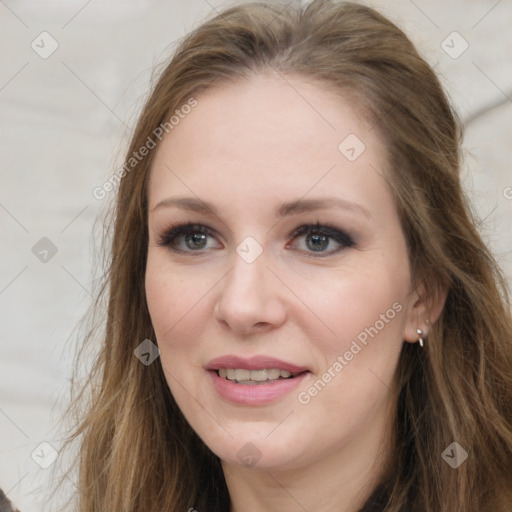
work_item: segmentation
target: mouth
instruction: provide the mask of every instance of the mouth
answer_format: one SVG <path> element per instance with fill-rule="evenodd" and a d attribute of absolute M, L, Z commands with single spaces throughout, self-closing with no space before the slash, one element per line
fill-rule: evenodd
<path fill-rule="evenodd" d="M 253 356 L 248 358 L 235 355 L 224 355 L 209 362 L 205 367 L 211 378 L 210 381 L 219 398 L 237 405 L 254 406 L 261 406 L 272 403 L 289 395 L 306 381 L 312 373 L 309 368 L 269 356 L 261 355 Z"/>
<path fill-rule="evenodd" d="M 264 385 L 273 383 L 282 380 L 288 380 L 293 379 L 302 374 L 308 372 L 307 370 L 295 372 L 288 371 L 290 370 L 275 368 L 251 370 L 242 368 L 220 368 L 217 370 L 213 370 L 217 376 L 235 384 L 248 385 Z"/>

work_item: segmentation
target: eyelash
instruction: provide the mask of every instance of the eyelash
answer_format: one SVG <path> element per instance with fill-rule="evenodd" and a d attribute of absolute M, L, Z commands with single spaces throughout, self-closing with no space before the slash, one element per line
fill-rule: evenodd
<path fill-rule="evenodd" d="M 300 236 L 310 234 L 324 236 L 337 242 L 341 246 L 330 252 L 319 251 L 315 255 L 315 251 L 306 251 L 314 257 L 324 257 L 332 255 L 340 251 L 345 248 L 353 247 L 355 243 L 352 237 L 343 231 L 330 224 L 317 222 L 316 224 L 307 224 L 299 226 L 291 235 L 292 240 Z M 178 249 L 174 244 L 176 238 L 181 235 L 202 234 L 208 236 L 215 237 L 215 232 L 201 224 L 189 223 L 185 224 L 177 224 L 168 226 L 158 238 L 157 245 L 163 247 L 167 247 L 174 252 L 191 254 L 196 253 L 199 255 L 203 253 L 203 249 L 195 251 Z"/>

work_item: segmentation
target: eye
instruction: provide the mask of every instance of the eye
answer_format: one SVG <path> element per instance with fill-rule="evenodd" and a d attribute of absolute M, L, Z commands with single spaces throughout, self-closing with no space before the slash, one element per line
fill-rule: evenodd
<path fill-rule="evenodd" d="M 207 248 L 208 237 L 214 237 L 214 233 L 209 229 L 203 225 L 189 223 L 168 227 L 160 237 L 158 241 L 158 245 L 167 247 L 176 252 L 183 253 L 198 252 Z M 183 243 L 180 245 L 180 239 Z M 185 248 L 182 247 L 184 243 Z"/>
<path fill-rule="evenodd" d="M 317 222 L 315 225 L 303 225 L 296 229 L 292 235 L 292 239 L 296 239 L 305 236 L 304 241 L 303 251 L 312 253 L 311 255 L 315 257 L 322 257 L 331 255 L 340 251 L 345 248 L 351 247 L 355 245 L 353 238 L 343 231 L 335 227 Z M 333 249 L 328 250 L 333 241 L 339 246 Z"/>
<path fill-rule="evenodd" d="M 303 246 L 298 250 L 310 253 L 313 257 L 319 257 L 328 256 L 338 252 L 345 248 L 351 247 L 355 245 L 353 238 L 343 231 L 333 226 L 317 223 L 313 225 L 303 225 L 297 228 L 291 235 L 292 241 L 301 237 L 305 237 Z M 160 236 L 158 242 L 158 246 L 168 247 L 173 251 L 179 253 L 198 253 L 208 248 L 208 238 L 215 238 L 215 232 L 203 225 L 188 223 L 168 227 Z M 328 250 L 333 243 L 338 245 Z M 287 248 L 291 245 L 287 243 Z"/>

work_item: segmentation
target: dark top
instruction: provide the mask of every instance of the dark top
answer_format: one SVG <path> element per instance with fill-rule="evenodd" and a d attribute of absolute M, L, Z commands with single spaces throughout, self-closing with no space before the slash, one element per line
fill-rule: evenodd
<path fill-rule="evenodd" d="M 0 512 L 20 512 L 18 509 L 14 509 L 12 504 L 3 491 L 0 488 Z"/>

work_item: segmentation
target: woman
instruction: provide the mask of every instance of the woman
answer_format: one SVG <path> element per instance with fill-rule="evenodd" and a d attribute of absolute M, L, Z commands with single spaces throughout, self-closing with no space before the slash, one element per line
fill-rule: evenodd
<path fill-rule="evenodd" d="M 248 4 L 225 10 L 185 38 L 159 79 L 137 123 L 120 180 L 113 226 L 111 258 L 101 294 L 108 294 L 108 316 L 101 350 L 86 388 L 91 393 L 74 436 L 81 436 L 78 498 L 80 511 L 259 511 L 280 510 L 422 512 L 509 511 L 512 504 L 512 323 L 503 276 L 478 234 L 459 181 L 461 130 L 435 75 L 400 29 L 369 7 L 315 0 L 307 8 Z"/>

